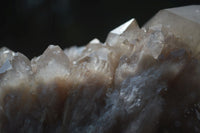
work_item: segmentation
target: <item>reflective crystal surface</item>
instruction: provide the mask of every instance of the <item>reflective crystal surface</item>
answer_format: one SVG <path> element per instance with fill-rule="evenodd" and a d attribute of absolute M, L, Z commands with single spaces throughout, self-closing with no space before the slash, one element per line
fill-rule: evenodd
<path fill-rule="evenodd" d="M 136 20 L 132 19 L 111 31 L 109 33 L 104 44 L 95 38 L 85 46 L 80 47 L 74 46 L 63 51 L 59 46 L 50 45 L 43 54 L 30 60 L 22 54 L 17 52 L 12 51 L 4 47 L 0 49 L 0 133 L 64 133 L 166 133 L 196 133 L 200 132 L 200 61 L 199 53 L 200 35 L 200 6 L 188 6 L 162 10 L 141 28 L 137 24 Z"/>
<path fill-rule="evenodd" d="M 160 24 L 164 26 L 165 30 L 167 30 L 168 34 L 173 34 L 180 39 L 187 45 L 189 45 L 188 47 L 192 50 L 193 54 L 198 54 L 200 49 L 200 45 L 199 44 L 200 40 L 199 35 L 200 37 L 200 6 L 198 5 L 190 5 L 192 6 L 188 6 L 180 8 L 175 8 L 165 9 L 158 12 L 150 21 L 146 23 L 144 27 L 147 29 L 152 26 L 155 25 Z"/>

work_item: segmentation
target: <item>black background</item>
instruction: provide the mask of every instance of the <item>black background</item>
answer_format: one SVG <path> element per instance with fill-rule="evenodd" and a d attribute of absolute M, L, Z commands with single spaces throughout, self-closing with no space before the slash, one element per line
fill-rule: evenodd
<path fill-rule="evenodd" d="M 0 47 L 5 46 L 15 51 L 19 51 L 24 54 L 30 58 L 40 55 L 46 48 L 50 44 L 59 45 L 63 48 L 69 47 L 73 45 L 85 45 L 94 38 L 100 39 L 100 41 L 104 42 L 108 32 L 121 24 L 134 17 L 138 22 L 141 27 L 147 20 L 148 20 L 157 12 L 161 9 L 194 4 L 200 4 L 200 0 L 138 0 L 140 1 L 132 0 L 64 0 L 5 0 L 0 2 Z"/>

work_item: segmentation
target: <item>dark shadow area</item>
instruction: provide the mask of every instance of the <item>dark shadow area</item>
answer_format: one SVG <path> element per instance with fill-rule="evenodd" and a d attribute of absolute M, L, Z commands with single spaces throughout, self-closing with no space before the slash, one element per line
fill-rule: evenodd
<path fill-rule="evenodd" d="M 132 18 L 136 18 L 140 26 L 141 26 L 148 20 L 157 12 L 162 9 L 193 4 L 200 4 L 199 0 L 151 0 L 147 1 L 143 0 L 135 1 L 137 0 L 124 0 L 120 1 L 114 0 L 4 0 L 0 5 L 0 47 L 5 46 L 15 51 L 19 51 L 25 54 L 30 58 L 40 55 L 46 48 L 50 44 L 59 45 L 63 48 L 69 47 L 73 45 L 85 45 L 91 40 L 96 37 L 97 38 L 104 42 L 108 32 L 112 29 Z"/>

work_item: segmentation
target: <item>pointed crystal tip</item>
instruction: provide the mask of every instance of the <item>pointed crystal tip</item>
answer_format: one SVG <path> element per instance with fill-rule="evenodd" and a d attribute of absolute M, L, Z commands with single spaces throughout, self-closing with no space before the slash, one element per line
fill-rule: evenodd
<path fill-rule="evenodd" d="M 183 42 L 188 45 L 188 46 L 194 55 L 198 55 L 198 54 L 200 51 L 200 27 L 200 5 L 190 5 L 192 6 L 187 6 L 174 8 L 166 9 L 162 10 L 155 15 L 151 20 L 144 25 L 144 28 L 148 29 L 153 26 L 156 25 L 160 24 L 163 25 L 163 29 L 169 34 L 175 35 L 178 38 Z"/>
<path fill-rule="evenodd" d="M 123 41 L 127 40 L 132 43 L 133 41 L 137 36 L 140 31 L 139 27 L 135 19 L 134 18 L 130 20 L 120 26 L 109 32 L 108 37 L 107 35 L 106 43 L 111 46 L 118 45 L 119 43 L 123 43 Z"/>
<path fill-rule="evenodd" d="M 124 33 L 124 32 L 128 30 L 128 29 L 131 25 L 135 25 L 136 21 L 133 17 L 132 19 L 131 19 L 125 23 L 116 28 L 109 33 L 111 33 L 120 35 Z"/>

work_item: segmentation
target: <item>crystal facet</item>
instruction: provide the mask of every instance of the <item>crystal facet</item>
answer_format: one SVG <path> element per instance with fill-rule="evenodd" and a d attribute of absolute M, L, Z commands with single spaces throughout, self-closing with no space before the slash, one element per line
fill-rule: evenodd
<path fill-rule="evenodd" d="M 200 38 L 200 11 L 200 6 L 196 5 L 191 5 L 193 6 L 188 6 L 179 8 L 175 8 L 167 9 L 162 10 L 155 15 L 150 21 L 146 23 L 144 27 L 147 29 L 152 26 L 155 25 L 162 24 L 165 29 L 170 34 L 177 35 L 175 36 L 182 40 L 185 44 L 190 45 L 188 46 L 192 51 L 194 55 L 198 54 L 200 50 L 200 44 L 199 46 Z"/>
<path fill-rule="evenodd" d="M 106 43 L 108 43 L 108 45 L 112 46 L 116 45 L 120 45 L 122 43 L 127 40 L 128 41 L 130 42 L 128 43 L 133 43 L 133 45 L 138 36 L 139 33 L 140 35 L 140 30 L 137 23 L 135 19 L 132 19 L 122 25 L 111 31 L 108 35 L 107 40 L 106 38 Z"/>

